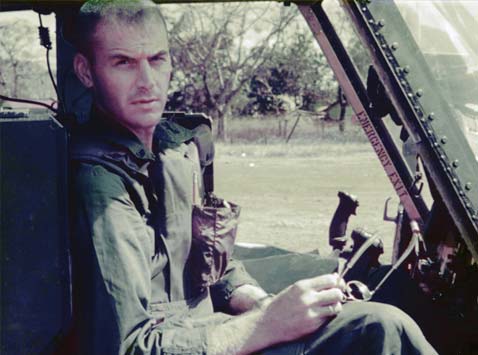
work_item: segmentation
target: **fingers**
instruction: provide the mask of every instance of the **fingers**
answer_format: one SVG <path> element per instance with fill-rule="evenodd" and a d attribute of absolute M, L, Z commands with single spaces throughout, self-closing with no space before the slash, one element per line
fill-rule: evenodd
<path fill-rule="evenodd" d="M 339 275 L 335 273 L 336 274 L 329 274 L 316 277 L 299 281 L 304 288 L 311 289 L 318 291 L 334 288 L 337 288 L 343 291 L 346 286 L 345 282 Z"/>
<path fill-rule="evenodd" d="M 340 290 L 345 291 L 346 289 L 346 283 L 344 279 L 338 275 L 337 274 L 338 279 L 337 286 Z"/>
<path fill-rule="evenodd" d="M 308 307 L 318 307 L 332 305 L 338 302 L 343 302 L 345 298 L 344 293 L 340 289 L 336 288 L 329 289 L 320 291 L 311 290 L 303 294 L 302 299 L 304 304 Z"/>
<path fill-rule="evenodd" d="M 317 317 L 322 318 L 335 316 L 341 312 L 342 310 L 342 304 L 339 302 L 323 307 L 321 307 L 316 310 L 317 314 Z"/>
<path fill-rule="evenodd" d="M 314 305 L 321 306 L 327 306 L 342 302 L 345 296 L 343 292 L 337 288 L 333 288 L 335 289 L 330 289 L 321 291 L 316 294 L 317 299 L 314 303 Z"/>
<path fill-rule="evenodd" d="M 308 313 L 308 318 L 314 323 L 319 326 L 322 321 L 328 318 L 337 316 L 342 310 L 342 305 L 340 302 L 336 302 L 336 303 L 325 306 L 310 307 Z"/>

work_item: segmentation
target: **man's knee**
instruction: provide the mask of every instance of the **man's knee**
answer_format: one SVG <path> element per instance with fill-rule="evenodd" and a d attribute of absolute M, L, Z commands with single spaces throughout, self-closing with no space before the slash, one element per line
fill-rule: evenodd
<path fill-rule="evenodd" d="M 370 303 L 361 305 L 361 307 L 368 323 L 378 327 L 380 327 L 389 332 L 396 332 L 400 334 L 404 332 L 421 333 L 420 329 L 411 317 L 401 310 L 394 306 L 378 303 Z"/>
<path fill-rule="evenodd" d="M 301 340 L 305 342 L 301 345 L 305 354 L 323 354 L 346 355 L 350 354 L 371 355 L 416 355 L 421 354 L 432 355 L 436 353 L 424 337 L 421 331 L 414 321 L 406 314 L 396 307 L 384 304 L 369 302 L 352 302 L 344 304 L 342 312 L 316 332 Z M 291 354 L 300 352 L 292 352 L 289 347 L 280 347 L 275 349 L 271 354 Z M 297 342 L 293 345 L 300 349 L 299 342 Z"/>
<path fill-rule="evenodd" d="M 391 305 L 376 303 L 369 303 L 367 304 L 362 304 L 360 308 L 363 313 L 364 321 L 364 331 L 369 339 L 373 339 L 376 347 L 381 349 L 381 353 L 394 354 L 434 354 L 436 353 L 429 343 L 428 343 L 419 327 L 411 317 L 401 310 Z"/>

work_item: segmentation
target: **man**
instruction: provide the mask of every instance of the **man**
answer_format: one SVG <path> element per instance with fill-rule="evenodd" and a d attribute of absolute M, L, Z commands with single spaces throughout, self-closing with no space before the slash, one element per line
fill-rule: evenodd
<path fill-rule="evenodd" d="M 326 275 L 297 282 L 273 297 L 269 297 L 239 265 L 233 264 L 220 282 L 230 313 L 239 314 L 234 316 L 213 312 L 209 288 L 198 289 L 190 276 L 195 266 L 190 264 L 191 240 L 192 177 L 198 168 L 185 143 L 195 132 L 161 125 L 161 118 L 166 101 L 168 85 L 172 69 L 165 23 L 156 6 L 148 1 L 90 1 L 81 8 L 78 23 L 77 54 L 74 59 L 74 69 L 81 82 L 93 92 L 94 105 L 90 122 L 76 134 L 72 144 L 74 209 L 73 213 L 74 299 L 74 332 L 76 336 L 75 352 L 85 354 L 247 354 L 260 351 L 276 354 L 435 354 L 413 321 L 397 309 L 390 306 L 367 303 L 342 303 L 344 284 L 337 275 Z M 165 145 L 164 140 L 178 144 Z"/>

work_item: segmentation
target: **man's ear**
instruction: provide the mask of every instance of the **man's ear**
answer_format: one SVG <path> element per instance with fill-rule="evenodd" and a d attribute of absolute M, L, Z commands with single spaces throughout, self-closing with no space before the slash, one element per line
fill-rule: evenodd
<path fill-rule="evenodd" d="M 81 53 L 77 53 L 73 60 L 73 65 L 75 73 L 78 78 L 86 88 L 90 88 L 93 86 L 93 82 L 90 63 L 88 59 Z"/>

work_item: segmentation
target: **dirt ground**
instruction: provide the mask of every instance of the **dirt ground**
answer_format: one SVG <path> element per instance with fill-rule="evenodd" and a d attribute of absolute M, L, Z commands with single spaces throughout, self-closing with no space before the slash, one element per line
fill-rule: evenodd
<path fill-rule="evenodd" d="M 315 145 L 293 146 L 281 145 L 273 146 L 247 145 L 243 146 L 225 145 L 218 145 L 215 163 L 215 189 L 218 195 L 242 205 L 241 223 L 238 234 L 238 241 L 272 245 L 293 251 L 302 252 L 318 249 L 323 256 L 329 254 L 328 237 L 329 224 L 338 203 L 337 191 L 342 190 L 354 194 L 359 198 L 360 205 L 355 216 L 351 217 L 348 229 L 348 235 L 355 228 L 361 227 L 368 231 L 378 233 L 382 236 L 386 251 L 381 260 L 385 262 L 390 260 L 394 229 L 394 223 L 383 221 L 384 202 L 388 197 L 392 197 L 390 213 L 396 213 L 398 200 L 386 176 L 370 146 L 363 144 L 319 144 Z"/>

